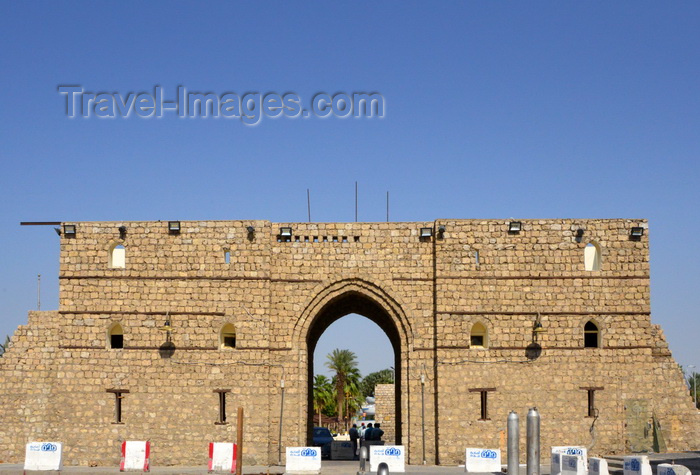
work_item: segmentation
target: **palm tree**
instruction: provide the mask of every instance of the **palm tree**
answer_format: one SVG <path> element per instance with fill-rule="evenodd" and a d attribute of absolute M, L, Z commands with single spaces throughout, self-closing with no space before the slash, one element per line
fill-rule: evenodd
<path fill-rule="evenodd" d="M 322 412 L 333 403 L 333 390 L 330 379 L 323 375 L 316 375 L 314 379 L 313 394 L 313 401 L 314 409 L 318 411 L 319 419 L 319 426 L 322 426 Z"/>
<path fill-rule="evenodd" d="M 354 368 L 348 372 L 344 388 L 345 398 L 345 411 L 346 419 L 350 419 L 350 414 L 356 412 L 361 405 L 359 399 L 361 394 L 360 385 L 361 376 L 358 368 Z"/>
<path fill-rule="evenodd" d="M 343 421 L 343 411 L 345 404 L 345 387 L 348 376 L 352 371 L 357 369 L 356 355 L 352 351 L 335 349 L 331 354 L 327 355 L 328 360 L 325 365 L 331 370 L 335 372 L 335 386 L 337 395 L 338 415 L 339 420 Z"/>

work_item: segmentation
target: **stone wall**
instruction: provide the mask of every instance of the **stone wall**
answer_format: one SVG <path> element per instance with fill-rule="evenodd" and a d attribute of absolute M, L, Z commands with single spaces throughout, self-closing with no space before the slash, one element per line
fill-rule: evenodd
<path fill-rule="evenodd" d="M 282 422 L 282 447 L 309 443 L 309 388 L 314 340 L 336 319 L 352 311 L 370 317 L 386 331 L 396 352 L 395 428 L 381 420 L 387 436 L 393 428 L 397 442 L 407 446 L 410 463 L 420 463 L 424 445 L 429 463 L 463 464 L 465 446 L 502 446 L 507 413 L 515 409 L 524 423 L 528 407 L 537 406 L 542 414 L 543 445 L 590 444 L 596 434 L 591 453 L 621 452 L 646 443 L 641 424 L 625 425 L 651 415 L 659 422 L 668 450 L 699 449 L 700 421 L 659 327 L 650 323 L 649 232 L 644 220 L 525 220 L 520 234 L 508 233 L 508 220 L 445 220 L 411 223 L 272 223 L 265 221 L 185 221 L 179 234 L 168 233 L 166 222 L 78 222 L 76 237 L 61 237 L 59 311 L 30 313 L 28 324 L 17 329 L 10 349 L 0 361 L 0 460 L 21 461 L 28 440 L 59 440 L 65 443 L 66 464 L 116 465 L 121 439 L 151 439 L 153 465 L 204 465 L 208 442 L 235 440 L 237 406 L 245 409 L 244 462 L 261 464 L 276 463 L 280 457 L 279 428 Z M 593 240 L 600 249 L 601 270 L 587 271 L 584 266 L 584 247 Z M 600 347 L 584 348 L 584 325 L 591 320 L 600 330 Z M 124 328 L 124 349 L 109 348 L 108 330 L 116 322 Z M 110 249 L 117 244 L 125 246 L 126 268 L 109 268 Z M 236 348 L 221 348 L 221 329 L 228 323 L 236 326 Z M 488 330 L 483 349 L 471 344 L 470 331 L 477 321 Z M 115 390 L 123 391 L 123 421 L 115 422 Z M 226 389 L 226 423 L 219 422 L 219 393 Z M 588 391 L 595 391 L 595 418 L 588 415 Z M 629 239 L 633 225 L 646 228 L 641 240 Z M 280 227 L 292 227 L 290 239 L 280 235 Z M 423 226 L 432 229 L 431 237 L 420 238 Z M 537 321 L 546 333 L 532 334 Z M 170 333 L 161 330 L 167 320 L 172 324 Z M 486 418 L 481 404 L 486 392 Z M 426 411 L 420 410 L 422 389 Z"/>
<path fill-rule="evenodd" d="M 394 445 L 396 442 L 395 422 L 396 418 L 395 409 L 395 395 L 394 384 L 379 384 L 375 386 L 375 421 L 380 423 L 380 428 L 385 432 L 382 438 L 386 445 Z"/>

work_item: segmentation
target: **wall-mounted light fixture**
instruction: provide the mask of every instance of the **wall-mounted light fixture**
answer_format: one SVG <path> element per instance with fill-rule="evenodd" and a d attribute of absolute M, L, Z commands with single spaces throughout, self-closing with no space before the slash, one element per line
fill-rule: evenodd
<path fill-rule="evenodd" d="M 546 333 L 547 331 L 543 326 L 540 320 L 540 315 L 538 311 L 537 317 L 533 325 L 532 332 L 533 342 L 537 342 L 538 336 L 539 335 L 543 333 Z"/>
<path fill-rule="evenodd" d="M 636 226 L 637 227 L 632 227 L 630 233 L 630 239 L 636 241 L 642 240 L 641 239 L 644 234 L 644 229 L 645 228 Z"/>
<path fill-rule="evenodd" d="M 168 221 L 168 232 L 171 234 L 179 234 L 181 230 L 181 225 L 180 221 Z"/>
<path fill-rule="evenodd" d="M 171 319 L 169 315 L 169 312 L 166 312 L 166 319 L 163 327 L 162 327 L 158 329 L 166 333 L 166 340 L 167 342 L 171 342 L 171 334 L 173 330 L 172 324 L 171 323 Z"/>
<path fill-rule="evenodd" d="M 246 227 L 246 228 L 248 235 L 249 238 L 251 238 L 254 236 L 255 230 L 254 226 L 250 225 Z"/>
<path fill-rule="evenodd" d="M 513 234 L 518 234 L 521 232 L 522 228 L 522 222 L 520 221 L 510 221 L 508 227 L 508 233 Z"/>
<path fill-rule="evenodd" d="M 285 242 L 290 242 L 292 239 L 292 228 L 290 227 L 280 227 L 279 235 L 280 241 Z"/>
<path fill-rule="evenodd" d="M 422 227 L 424 228 L 420 228 L 420 238 L 422 239 L 426 239 L 432 237 L 433 233 L 433 228 L 429 227 Z"/>
<path fill-rule="evenodd" d="M 124 240 L 126 238 L 126 234 L 127 230 L 126 226 L 121 226 L 117 229 L 119 230 L 120 238 L 120 239 Z"/>
<path fill-rule="evenodd" d="M 63 235 L 66 237 L 72 238 L 76 237 L 77 231 L 76 225 L 72 224 L 64 224 L 63 227 Z"/>
<path fill-rule="evenodd" d="M 582 228 L 580 228 L 576 230 L 575 238 L 576 242 L 580 243 L 582 240 L 584 233 L 584 229 Z"/>
<path fill-rule="evenodd" d="M 444 225 L 440 225 L 437 229 L 437 235 L 439 239 L 443 239 L 446 231 L 446 227 Z"/>

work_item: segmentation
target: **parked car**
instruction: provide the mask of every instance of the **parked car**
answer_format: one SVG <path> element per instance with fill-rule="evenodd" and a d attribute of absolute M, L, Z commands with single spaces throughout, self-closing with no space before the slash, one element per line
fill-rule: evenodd
<path fill-rule="evenodd" d="M 321 447 L 321 454 L 322 458 L 330 458 L 331 450 L 331 444 L 334 439 L 329 429 L 322 427 L 314 427 L 313 432 L 313 436 L 312 445 L 315 446 Z"/>

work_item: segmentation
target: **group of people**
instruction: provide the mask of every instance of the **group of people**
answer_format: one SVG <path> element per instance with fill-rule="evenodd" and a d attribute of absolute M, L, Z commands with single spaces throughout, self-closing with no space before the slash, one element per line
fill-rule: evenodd
<path fill-rule="evenodd" d="M 358 448 L 358 439 L 361 445 L 366 441 L 381 441 L 384 432 L 380 427 L 380 423 L 374 423 L 376 424 L 368 423 L 366 427 L 363 421 L 358 429 L 357 424 L 353 424 L 352 428 L 349 430 L 349 434 L 352 444 L 354 453 L 358 456 L 359 455 Z"/>

